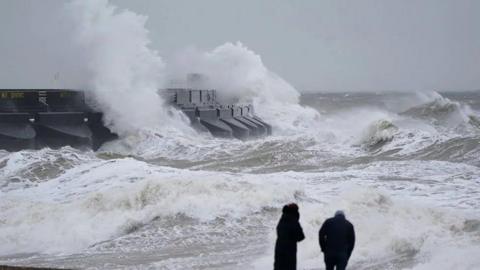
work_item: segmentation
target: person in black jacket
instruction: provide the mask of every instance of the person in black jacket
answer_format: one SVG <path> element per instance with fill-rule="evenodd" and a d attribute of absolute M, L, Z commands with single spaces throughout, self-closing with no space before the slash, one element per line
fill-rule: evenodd
<path fill-rule="evenodd" d="M 319 232 L 319 241 L 321 249 L 324 254 L 324 259 L 326 266 L 326 270 L 333 270 L 336 265 L 336 270 L 342 270 L 346 269 L 347 264 L 353 250 L 355 243 L 355 234 L 353 225 L 346 219 L 343 211 L 338 210 L 333 218 L 327 219 L 323 224 Z"/>
<path fill-rule="evenodd" d="M 277 239 L 275 247 L 274 270 L 296 270 L 296 262 L 297 242 L 302 241 L 305 237 L 299 222 L 299 216 L 298 206 L 293 203 L 284 206 L 282 210 L 283 213 L 277 226 Z"/>

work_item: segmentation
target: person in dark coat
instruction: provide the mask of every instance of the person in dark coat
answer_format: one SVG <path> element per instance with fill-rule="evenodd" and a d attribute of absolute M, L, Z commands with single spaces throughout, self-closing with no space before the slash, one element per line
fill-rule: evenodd
<path fill-rule="evenodd" d="M 335 213 L 335 216 L 326 220 L 323 224 L 319 232 L 319 242 L 321 250 L 324 254 L 324 261 L 326 265 L 326 270 L 334 270 L 335 265 L 337 270 L 342 270 L 346 269 L 347 264 L 355 245 L 355 234 L 353 225 L 346 219 L 343 211 L 340 210 Z"/>
<path fill-rule="evenodd" d="M 296 270 L 296 264 L 297 242 L 302 241 L 305 237 L 301 226 L 299 222 L 299 216 L 298 206 L 293 203 L 284 206 L 282 210 L 282 215 L 276 229 L 277 231 L 277 239 L 275 247 L 274 270 Z"/>

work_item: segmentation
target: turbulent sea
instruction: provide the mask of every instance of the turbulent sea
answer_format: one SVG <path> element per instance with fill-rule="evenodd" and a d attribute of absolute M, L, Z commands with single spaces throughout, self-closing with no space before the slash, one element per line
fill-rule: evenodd
<path fill-rule="evenodd" d="M 298 202 L 306 239 L 298 245 L 298 269 L 324 269 L 322 255 L 318 246 L 318 230 L 323 221 L 341 208 L 356 228 L 357 242 L 348 269 L 480 269 L 480 122 L 480 92 L 456 93 L 426 93 L 366 93 L 302 94 L 299 105 L 277 111 L 255 104 L 258 115 L 273 124 L 274 136 L 246 141 L 216 139 L 205 134 L 171 133 L 148 129 L 107 144 L 97 152 L 69 148 L 0 152 L 0 264 L 97 269 L 272 269 L 276 227 L 283 204 Z"/>

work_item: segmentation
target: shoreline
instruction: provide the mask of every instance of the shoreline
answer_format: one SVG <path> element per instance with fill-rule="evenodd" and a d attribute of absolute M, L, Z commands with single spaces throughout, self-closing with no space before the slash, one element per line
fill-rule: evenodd
<path fill-rule="evenodd" d="M 58 270 L 62 269 L 63 270 L 70 270 L 66 268 L 58 268 L 40 267 L 20 266 L 14 266 L 4 265 L 0 265 L 0 270 Z"/>

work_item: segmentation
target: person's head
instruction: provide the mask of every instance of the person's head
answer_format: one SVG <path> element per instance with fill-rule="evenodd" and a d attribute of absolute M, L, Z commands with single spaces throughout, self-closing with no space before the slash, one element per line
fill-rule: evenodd
<path fill-rule="evenodd" d="M 345 214 L 343 210 L 337 210 L 334 215 L 336 217 L 341 217 L 345 218 Z"/>
<path fill-rule="evenodd" d="M 299 219 L 299 209 L 298 205 L 294 203 L 290 203 L 290 204 L 285 205 L 282 210 L 283 215 L 291 216 L 296 218 Z"/>

